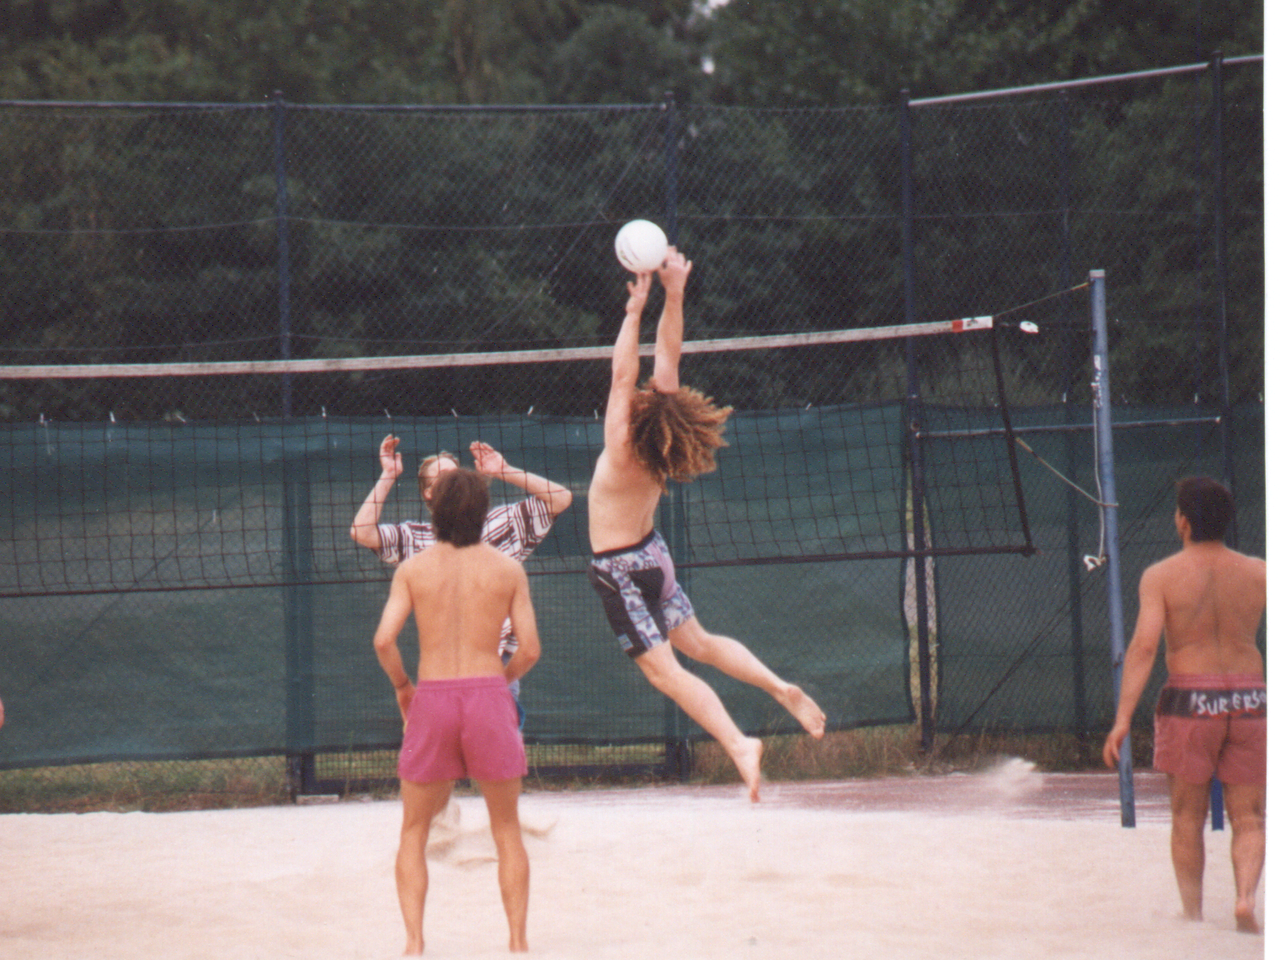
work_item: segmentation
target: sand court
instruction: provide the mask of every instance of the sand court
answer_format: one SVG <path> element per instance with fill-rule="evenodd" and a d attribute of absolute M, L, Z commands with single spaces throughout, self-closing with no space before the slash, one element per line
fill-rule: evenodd
<path fill-rule="evenodd" d="M 669 787 L 527 794 L 521 804 L 531 862 L 530 956 L 552 958 L 834 958 L 874 956 L 907 960 L 1067 957 L 1167 960 L 1261 958 L 1264 939 L 1234 932 L 1228 832 L 1208 832 L 1204 923 L 1181 921 L 1168 855 L 1168 817 L 1162 776 L 1137 776 L 1138 827 L 1121 829 L 1114 775 L 1038 773 L 1022 761 L 1009 761 L 984 774 L 765 785 L 762 804 L 751 806 L 739 787 Z M 393 958 L 404 946 L 392 872 L 401 809 L 395 801 L 352 802 L 186 813 L 5 815 L 0 820 L 0 954 L 6 960 L 77 958 Z M 433 832 L 426 928 L 430 958 L 509 957 L 483 801 L 461 796 L 453 820 Z"/>

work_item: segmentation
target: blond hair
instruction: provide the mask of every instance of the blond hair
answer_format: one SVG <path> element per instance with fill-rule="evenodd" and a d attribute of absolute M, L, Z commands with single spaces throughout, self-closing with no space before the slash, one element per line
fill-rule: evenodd
<path fill-rule="evenodd" d="M 418 469 L 417 475 L 420 494 L 424 499 L 431 487 L 433 481 L 428 479 L 429 468 L 443 458 L 452 461 L 456 466 L 461 467 L 458 457 L 449 451 L 441 451 L 423 459 Z"/>
<path fill-rule="evenodd" d="M 694 388 L 682 386 L 674 393 L 656 391 L 652 378 L 643 390 L 638 391 L 631 404 L 630 427 L 633 450 L 637 460 L 666 491 L 667 480 L 686 482 L 716 469 L 715 450 L 728 445 L 722 435 L 732 407 L 717 407 L 712 400 Z"/>

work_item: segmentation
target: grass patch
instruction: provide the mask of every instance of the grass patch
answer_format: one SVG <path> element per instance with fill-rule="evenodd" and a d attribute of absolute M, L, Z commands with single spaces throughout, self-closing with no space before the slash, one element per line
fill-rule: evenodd
<path fill-rule="evenodd" d="M 766 737 L 762 766 L 765 778 L 774 782 L 813 779 L 832 780 L 945 773 L 983 769 L 1003 757 L 1017 757 L 1030 761 L 1044 772 L 1067 772 L 1101 769 L 1102 734 L 1081 740 L 1071 733 L 1018 734 L 983 732 L 958 736 L 938 735 L 932 752 L 921 752 L 918 727 L 902 725 L 829 732 L 821 741 L 804 735 Z M 694 748 L 693 781 L 707 783 L 737 783 L 738 773 L 722 749 L 712 741 L 699 741 Z M 1150 732 L 1135 732 L 1133 751 L 1136 766 L 1150 765 Z"/>
<path fill-rule="evenodd" d="M 828 732 L 820 741 L 803 734 L 765 737 L 762 769 L 765 780 L 775 782 L 792 780 L 841 779 L 898 775 L 914 772 L 919 761 L 919 742 L 917 729 L 907 726 L 892 726 Z M 698 741 L 694 747 L 692 782 L 716 784 L 739 782 L 736 769 L 722 748 L 713 741 Z"/>
<path fill-rule="evenodd" d="M 283 756 L 224 760 L 107 763 L 0 771 L 0 812 L 170 811 L 271 805 L 290 802 L 288 770 Z M 821 741 L 801 734 L 766 737 L 762 768 L 767 781 L 829 780 L 933 774 L 982 769 L 1003 757 L 1020 757 L 1049 773 L 1101 769 L 1102 734 L 1082 740 L 1070 733 L 1019 734 L 980 732 L 953 737 L 939 735 L 932 754 L 921 753 L 917 727 L 904 725 L 829 732 Z M 578 790 L 620 786 L 641 787 L 670 780 L 659 773 L 666 754 L 661 743 L 614 745 L 532 744 L 527 748 L 531 770 L 525 788 L 532 791 Z M 317 754 L 315 770 L 318 780 L 340 784 L 340 794 L 388 799 L 397 797 L 396 750 Z M 690 782 L 697 784 L 734 784 L 740 779 L 732 763 L 714 740 L 694 741 Z M 1135 767 L 1150 766 L 1152 737 L 1145 731 L 1134 731 L 1133 751 Z M 458 793 L 475 793 L 473 785 L 461 782 Z"/>
<path fill-rule="evenodd" d="M 289 800 L 285 760 L 281 757 L 224 760 L 103 763 L 0 771 L 0 813 L 30 812 L 167 811 L 255 806 L 284 803 Z"/>

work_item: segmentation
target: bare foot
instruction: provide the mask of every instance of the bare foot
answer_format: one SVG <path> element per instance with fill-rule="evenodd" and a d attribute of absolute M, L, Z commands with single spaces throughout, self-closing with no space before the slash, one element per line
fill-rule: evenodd
<path fill-rule="evenodd" d="M 404 956 L 423 956 L 425 951 L 425 946 L 423 938 L 419 937 L 415 940 L 411 937 L 407 942 Z"/>
<path fill-rule="evenodd" d="M 825 731 L 826 715 L 810 697 L 796 684 L 788 684 L 785 690 L 777 699 L 800 723 L 805 730 L 816 739 L 821 739 Z"/>
<path fill-rule="evenodd" d="M 741 748 L 729 754 L 748 788 L 751 803 L 759 802 L 760 797 L 759 792 L 761 776 L 761 761 L 763 749 L 763 743 L 757 738 L 744 738 Z"/>
<path fill-rule="evenodd" d="M 1236 928 L 1238 932 L 1254 934 L 1262 933 L 1261 927 L 1257 921 L 1252 904 L 1237 904 L 1235 911 Z"/>

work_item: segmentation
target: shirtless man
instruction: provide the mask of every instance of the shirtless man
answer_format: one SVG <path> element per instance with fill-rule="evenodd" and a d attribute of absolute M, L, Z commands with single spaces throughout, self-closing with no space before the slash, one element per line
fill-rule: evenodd
<path fill-rule="evenodd" d="M 566 486 L 509 464 L 490 444 L 478 440 L 469 445 L 477 473 L 502 480 L 529 494 L 525 499 L 490 508 L 481 535 L 482 540 L 522 563 L 548 534 L 556 517 L 570 507 L 574 495 Z M 408 520 L 398 524 L 380 523 L 381 510 L 404 467 L 398 448 L 399 438 L 388 434 L 379 447 L 381 475 L 355 515 L 349 532 L 353 541 L 374 551 L 386 564 L 399 564 L 437 541 L 432 524 Z M 426 506 L 431 507 L 433 486 L 440 476 L 461 466 L 453 454 L 443 451 L 423 459 L 417 477 L 420 495 Z M 504 662 L 511 657 L 517 642 L 509 621 L 504 625 L 499 645 Z M 524 716 L 518 680 L 511 686 L 523 728 Z"/>
<path fill-rule="evenodd" d="M 692 264 L 673 246 L 657 273 L 665 291 L 664 309 L 657 328 L 653 379 L 643 391 L 638 389 L 640 316 L 650 291 L 652 274 L 639 274 L 630 284 L 624 320 L 613 351 L 611 384 L 604 423 L 604 449 L 597 461 L 588 495 L 589 537 L 593 555 L 589 576 L 604 605 L 606 616 L 624 651 L 633 658 L 651 684 L 674 701 L 725 748 L 747 786 L 752 802 L 759 800 L 761 741 L 743 735 L 710 685 L 681 666 L 672 648 L 772 694 L 816 739 L 824 734 L 826 716 L 802 689 L 779 678 L 739 641 L 707 632 L 696 619 L 691 603 L 675 579 L 672 557 L 654 523 L 654 514 L 669 479 L 684 483 L 715 468 L 715 450 L 725 444 L 721 435 L 731 408 L 717 408 L 701 393 L 679 384 L 678 367 L 683 341 L 683 296 Z"/>
<path fill-rule="evenodd" d="M 499 887 L 509 926 L 509 950 L 527 952 L 526 927 L 530 866 L 523 843 L 517 806 L 527 765 L 514 700 L 507 686 L 525 674 L 540 656 L 540 645 L 527 577 L 520 563 L 480 540 L 489 502 L 486 480 L 471 470 L 449 470 L 433 487 L 432 516 L 438 542 L 398 565 L 374 640 L 375 651 L 394 688 L 405 727 L 398 768 L 403 806 L 403 821 L 395 871 L 398 895 L 407 935 L 406 956 L 424 953 L 423 922 L 428 879 L 425 851 L 432 818 L 447 805 L 455 778 L 469 777 L 478 784 L 485 800 L 498 856 Z M 412 612 L 420 641 L 416 687 L 406 673 L 396 640 Z M 498 638 L 508 618 L 520 642 L 505 666 L 498 650 Z"/>
<path fill-rule="evenodd" d="M 1140 605 L 1134 634 L 1125 656 L 1115 721 L 1102 750 L 1105 762 L 1114 768 L 1154 662 L 1163 633 L 1168 680 L 1156 705 L 1154 767 L 1169 774 L 1172 817 L 1171 854 L 1185 918 L 1202 920 L 1202 889 L 1205 858 L 1204 827 L 1213 776 L 1223 783 L 1224 803 L 1232 828 L 1231 850 L 1236 890 L 1235 919 L 1240 932 L 1260 932 L 1255 910 L 1265 846 L 1266 697 L 1263 661 L 1256 639 L 1265 604 L 1265 561 L 1231 550 L 1222 542 L 1235 515 L 1231 492 L 1210 478 L 1192 477 L 1177 482 L 1174 521 L 1183 545 L 1180 551 L 1148 567 L 1139 584 Z"/>

